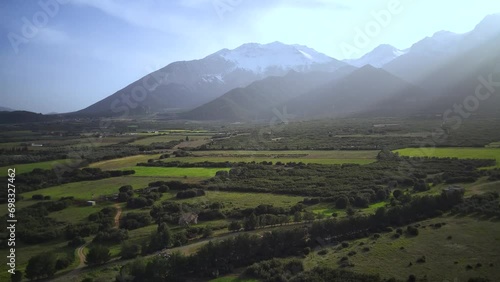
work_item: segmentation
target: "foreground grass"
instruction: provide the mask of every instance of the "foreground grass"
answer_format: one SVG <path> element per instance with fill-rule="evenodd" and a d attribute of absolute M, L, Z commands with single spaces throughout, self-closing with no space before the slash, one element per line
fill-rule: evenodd
<path fill-rule="evenodd" d="M 74 255 L 74 250 L 76 249 L 67 246 L 67 241 L 61 240 L 59 241 L 51 242 L 34 245 L 25 245 L 18 242 L 16 246 L 16 268 L 24 272 L 30 258 L 36 255 L 48 252 L 55 254 L 58 258 L 62 258 Z M 7 250 L 3 250 L 2 253 L 3 254 L 0 259 L 1 266 L 0 267 L 0 281 L 10 281 L 10 274 L 6 271 L 8 270 L 7 263 Z M 77 258 L 75 258 L 75 262 L 69 268 L 77 266 Z"/>
<path fill-rule="evenodd" d="M 500 168 L 500 148 L 405 148 L 407 149 L 396 150 L 401 156 L 418 157 L 458 158 L 463 159 L 496 159 L 496 168 Z"/>
<path fill-rule="evenodd" d="M 355 265 L 350 270 L 357 272 L 377 274 L 387 278 L 393 277 L 405 281 L 412 274 L 422 279 L 426 274 L 429 281 L 454 281 L 458 279 L 465 281 L 472 277 L 486 277 L 494 281 L 500 281 L 500 275 L 498 271 L 500 247 L 500 223 L 476 219 L 469 217 L 444 217 L 425 221 L 419 223 L 426 228 L 419 228 L 420 234 L 415 237 L 402 236 L 398 239 L 391 238 L 394 232 L 384 234 L 378 239 L 362 239 L 350 242 L 350 247 L 342 249 L 338 246 L 330 246 L 325 248 L 327 255 L 321 255 L 316 252 L 311 253 L 304 261 L 306 268 L 311 269 L 317 266 L 323 266 L 337 268 L 339 260 L 343 257 L 349 257 L 349 261 Z M 436 229 L 428 225 L 442 222 L 446 222 L 446 226 Z M 423 256 L 427 257 L 425 263 L 416 263 L 417 259 Z M 467 265 L 473 266 L 473 270 L 466 270 Z M 356 255 L 348 256 L 350 251 L 355 251 Z M 369 252 L 362 250 L 366 247 L 370 248 Z M 476 267 L 479 262 L 482 266 Z"/>

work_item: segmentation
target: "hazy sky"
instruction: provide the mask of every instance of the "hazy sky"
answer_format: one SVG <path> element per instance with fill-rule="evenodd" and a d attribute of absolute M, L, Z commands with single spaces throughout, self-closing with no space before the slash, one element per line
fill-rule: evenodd
<path fill-rule="evenodd" d="M 500 1 L 496 0 L 362 0 L 157 0 L 0 0 L 0 106 L 45 113 L 50 112 L 66 112 L 81 109 L 111 94 L 143 76 L 174 61 L 198 59 L 224 48 L 235 48 L 242 44 L 250 42 L 265 43 L 280 41 L 284 43 L 306 45 L 335 58 L 359 57 L 381 44 L 388 43 L 400 48 L 407 48 L 417 41 L 440 30 L 462 33 L 469 31 L 487 15 L 500 12 Z M 369 28 L 374 19 L 374 11 L 390 16 L 379 30 L 373 29 L 367 45 L 355 44 L 356 30 Z M 346 52 L 344 47 L 349 45 L 357 48 L 356 53 Z"/>

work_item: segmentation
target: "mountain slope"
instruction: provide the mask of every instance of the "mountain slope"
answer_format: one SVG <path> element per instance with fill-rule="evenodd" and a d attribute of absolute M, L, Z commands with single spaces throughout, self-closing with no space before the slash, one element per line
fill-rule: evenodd
<path fill-rule="evenodd" d="M 0 112 L 10 112 L 15 111 L 13 109 L 6 107 L 1 107 L 0 105 Z"/>
<path fill-rule="evenodd" d="M 403 94 L 413 97 L 417 97 L 425 95 L 425 91 L 391 74 L 384 70 L 375 68 L 371 65 L 367 65 L 362 68 L 355 71 L 338 82 L 310 92 L 285 103 L 289 114 L 299 118 L 322 117 L 338 117 L 351 115 L 368 111 L 374 105 L 379 101 Z"/>
<path fill-rule="evenodd" d="M 379 68 L 383 66 L 402 55 L 404 55 L 406 51 L 400 50 L 390 45 L 384 44 L 377 47 L 373 50 L 360 58 L 356 59 L 346 60 L 343 61 L 353 66 L 360 67 L 367 65 L 371 65 L 375 67 Z"/>
<path fill-rule="evenodd" d="M 252 82 L 271 76 L 283 76 L 292 70 L 300 72 L 319 71 L 333 71 L 347 64 L 336 60 L 307 47 L 298 45 L 289 45 L 276 42 L 265 45 L 255 44 L 245 44 L 233 50 L 225 49 L 199 60 L 172 63 L 165 67 L 144 77 L 122 89 L 110 96 L 76 113 L 83 115 L 118 115 L 160 112 L 176 108 L 194 108 L 210 101 L 235 88 L 248 86 Z"/>
<path fill-rule="evenodd" d="M 347 66 L 333 73 L 323 72 L 318 72 L 300 73 L 293 71 L 283 77 L 269 77 L 263 80 L 255 82 L 244 88 L 238 88 L 228 92 L 219 98 L 195 109 L 182 115 L 182 118 L 200 120 L 230 120 L 235 121 L 264 119 L 273 114 L 273 108 L 291 99 L 321 86 L 331 81 L 342 77 L 353 71 L 353 67 Z"/>
<path fill-rule="evenodd" d="M 428 37 L 416 43 L 409 49 L 407 53 L 384 65 L 384 69 L 406 80 L 436 93 L 439 93 L 445 90 L 449 84 L 449 80 L 456 79 L 462 74 L 468 71 L 467 65 L 451 72 L 448 79 L 435 80 L 431 83 L 429 79 L 429 75 L 434 75 L 440 68 L 455 60 L 460 60 L 461 54 L 477 48 L 492 39 L 499 30 L 500 22 L 500 14 L 495 14 L 487 17 L 476 26 L 475 29 L 465 34 L 457 34 L 445 31 L 435 33 L 432 37 Z"/>

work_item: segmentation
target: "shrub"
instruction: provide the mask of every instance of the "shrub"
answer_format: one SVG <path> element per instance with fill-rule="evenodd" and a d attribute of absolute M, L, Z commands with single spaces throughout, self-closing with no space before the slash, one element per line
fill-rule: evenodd
<path fill-rule="evenodd" d="M 303 249 L 303 254 L 306 255 L 310 254 L 311 250 L 311 248 L 309 247 L 307 247 Z"/>
<path fill-rule="evenodd" d="M 91 248 L 90 249 L 86 257 L 86 259 L 85 263 L 88 265 L 99 265 L 103 264 L 107 262 L 111 259 L 111 254 L 108 248 L 106 247 L 97 245 Z"/>
<path fill-rule="evenodd" d="M 121 250 L 120 254 L 122 259 L 131 259 L 135 258 L 139 255 L 141 250 L 141 246 L 140 245 L 134 244 L 125 243 L 121 245 Z"/>
<path fill-rule="evenodd" d="M 32 199 L 35 200 L 43 200 L 44 198 L 44 196 L 40 194 L 34 194 L 33 196 L 32 194 Z"/>
<path fill-rule="evenodd" d="M 71 265 L 73 261 L 74 260 L 68 257 L 67 257 L 65 258 L 60 258 L 56 260 L 56 262 L 55 266 L 56 270 L 60 270 L 65 269 Z"/>
<path fill-rule="evenodd" d="M 420 257 L 418 260 L 417 258 L 417 263 L 425 263 L 426 262 L 426 258 L 427 257 L 424 256 Z"/>
<path fill-rule="evenodd" d="M 412 236 L 418 236 L 419 232 L 418 228 L 417 228 L 413 226 L 408 226 L 407 229 L 407 233 Z"/>
<path fill-rule="evenodd" d="M 349 201 L 347 197 L 343 196 L 341 196 L 336 200 L 335 205 L 337 209 L 345 209 L 349 205 Z"/>
<path fill-rule="evenodd" d="M 79 236 L 77 236 L 72 239 L 72 240 L 68 242 L 68 246 L 71 247 L 77 247 L 82 245 L 86 243 L 85 239 Z"/>
<path fill-rule="evenodd" d="M 328 254 L 328 250 L 324 249 L 320 251 L 319 250 L 318 255 L 324 256 L 324 255 Z"/>

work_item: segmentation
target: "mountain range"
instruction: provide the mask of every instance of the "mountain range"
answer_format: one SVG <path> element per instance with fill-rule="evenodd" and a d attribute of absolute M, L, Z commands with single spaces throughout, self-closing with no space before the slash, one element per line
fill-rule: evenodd
<path fill-rule="evenodd" d="M 278 110 L 286 109 L 289 115 L 299 119 L 364 115 L 403 115 L 443 113 L 447 108 L 474 92 L 478 84 L 478 75 L 482 74 L 486 76 L 497 70 L 500 30 L 500 13 L 486 17 L 469 33 L 459 34 L 446 31 L 438 32 L 417 42 L 403 51 L 391 45 L 381 45 L 360 58 L 340 61 L 302 45 L 289 45 L 278 42 L 267 44 L 248 43 L 232 50 L 224 49 L 199 60 L 174 62 L 132 83 L 106 98 L 84 109 L 68 115 L 81 116 L 157 115 L 176 119 L 242 121 L 269 119 Z M 489 112 L 498 113 L 498 107 L 489 105 Z"/>

